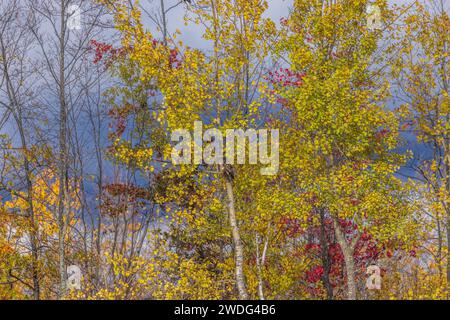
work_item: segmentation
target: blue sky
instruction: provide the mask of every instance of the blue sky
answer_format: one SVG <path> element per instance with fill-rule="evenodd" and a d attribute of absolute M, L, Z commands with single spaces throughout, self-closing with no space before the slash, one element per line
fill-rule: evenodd
<path fill-rule="evenodd" d="M 169 23 L 168 24 L 169 32 L 172 33 L 178 28 L 181 32 L 181 36 L 178 38 L 185 43 L 189 43 L 189 46 L 199 48 L 205 48 L 205 42 L 202 38 L 202 31 L 200 26 L 191 24 L 185 27 L 183 18 L 185 14 L 185 9 L 183 4 L 171 10 L 167 18 Z M 268 0 L 269 8 L 266 13 L 266 16 L 270 18 L 275 22 L 279 22 L 281 17 L 286 17 L 293 2 L 293 0 Z M 142 6 L 150 11 L 154 8 L 159 8 L 160 0 L 141 0 Z M 145 19 L 146 24 L 155 36 L 159 34 L 154 25 L 150 20 L 150 19 Z M 167 0 L 166 8 L 169 8 L 179 2 L 179 0 Z"/>
<path fill-rule="evenodd" d="M 167 19 L 169 23 L 168 24 L 169 32 L 172 33 L 178 28 L 181 32 L 181 36 L 178 38 L 192 47 L 203 48 L 208 45 L 202 39 L 202 30 L 200 26 L 192 25 L 185 26 L 183 18 L 185 14 L 185 9 L 184 5 L 180 5 L 169 12 Z M 289 9 L 292 5 L 294 0 L 268 0 L 269 7 L 265 15 L 278 23 L 282 17 L 286 17 L 289 13 Z M 160 5 L 160 0 L 141 0 L 141 5 L 151 13 L 155 13 L 155 9 L 159 9 Z M 155 36 L 159 35 L 154 24 L 149 19 L 145 19 L 146 24 Z M 389 0 L 390 3 L 400 5 L 408 3 L 412 3 L 413 0 Z M 167 9 L 178 3 L 181 0 L 165 0 L 165 5 Z M 450 1 L 446 1 L 446 5 L 450 5 Z"/>

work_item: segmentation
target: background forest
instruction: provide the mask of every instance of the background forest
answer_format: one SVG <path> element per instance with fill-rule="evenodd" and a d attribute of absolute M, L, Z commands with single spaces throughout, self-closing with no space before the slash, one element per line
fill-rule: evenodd
<path fill-rule="evenodd" d="M 449 1 L 317 0 L 0 0 L 0 299 L 440 299 L 448 299 L 450 275 L 450 240 Z M 174 165 L 171 160 L 171 132 L 180 128 L 192 131 L 195 120 L 202 120 L 205 128 L 280 129 L 280 169 L 275 176 L 260 175 L 261 165 Z M 381 290 L 367 290 L 368 266 L 380 267 Z M 74 265 L 82 272 L 80 287 L 67 280 Z"/>

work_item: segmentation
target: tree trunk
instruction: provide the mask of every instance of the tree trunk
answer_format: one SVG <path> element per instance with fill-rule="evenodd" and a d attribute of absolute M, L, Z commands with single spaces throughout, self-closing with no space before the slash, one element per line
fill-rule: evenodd
<path fill-rule="evenodd" d="M 447 287 L 446 285 L 447 293 L 447 299 L 449 299 L 450 295 L 450 218 L 448 215 L 447 222 L 447 271 Z"/>
<path fill-rule="evenodd" d="M 320 229 L 321 256 L 322 264 L 324 272 L 321 278 L 322 281 L 327 293 L 327 300 L 333 300 L 334 296 L 333 287 L 331 284 L 330 280 L 331 262 L 331 258 L 329 254 L 329 249 L 325 223 L 325 214 L 323 209 L 319 209 L 320 219 L 321 224 Z"/>
<path fill-rule="evenodd" d="M 26 197 L 28 205 L 27 212 L 27 217 L 30 222 L 30 229 L 29 236 L 30 234 L 31 255 L 32 259 L 31 264 L 32 269 L 33 291 L 33 297 L 36 301 L 40 299 L 40 291 L 39 274 L 38 263 L 39 259 L 38 250 L 38 226 L 36 225 L 33 198 L 33 191 L 32 174 L 30 164 L 28 157 L 28 150 L 23 123 L 22 116 L 19 111 L 19 114 L 14 116 L 16 120 L 21 141 L 23 155 L 23 162 L 25 173 L 25 177 L 27 189 L 27 193 Z M 20 110 L 16 104 L 16 110 Z M 14 98 L 14 103 L 17 103 Z"/>
<path fill-rule="evenodd" d="M 25 176 L 27 192 L 26 198 L 28 203 L 27 216 L 30 222 L 30 232 L 29 232 L 31 248 L 31 255 L 32 259 L 31 264 L 32 269 L 33 291 L 33 297 L 36 301 L 40 299 L 40 289 L 38 263 L 39 256 L 38 253 L 38 226 L 36 225 L 33 200 L 33 194 L 32 173 L 29 159 L 28 158 L 28 146 L 25 132 L 22 112 L 10 75 L 8 63 L 8 59 L 5 46 L 3 42 L 3 38 L 0 38 L 1 54 L 2 67 L 6 84 L 8 98 L 12 106 L 12 113 L 16 123 L 20 136 L 24 170 L 25 170 Z"/>
<path fill-rule="evenodd" d="M 243 251 L 243 247 L 237 222 L 236 218 L 235 205 L 232 183 L 230 178 L 226 177 L 226 188 L 228 200 L 229 218 L 230 225 L 232 230 L 232 234 L 234 246 L 235 256 L 235 271 L 236 281 L 240 300 L 246 300 L 248 299 L 243 268 L 244 262 Z"/>
<path fill-rule="evenodd" d="M 258 286 L 258 295 L 260 300 L 265 300 L 264 292 L 263 275 L 262 273 L 265 262 L 266 255 L 268 247 L 269 238 L 268 234 L 264 242 L 262 253 L 260 251 L 260 240 L 258 234 L 256 236 L 256 262 L 257 266 Z"/>
<path fill-rule="evenodd" d="M 337 219 L 333 219 L 336 237 L 339 244 L 343 253 L 345 264 L 345 268 L 347 279 L 347 300 L 357 300 L 356 288 L 355 273 L 355 267 L 353 255 L 356 242 L 355 238 L 350 245 L 345 238 L 344 232 L 342 231 Z"/>
<path fill-rule="evenodd" d="M 59 41 L 59 105 L 60 103 L 59 128 L 59 190 L 58 213 L 58 224 L 59 230 L 58 235 L 59 239 L 58 240 L 59 248 L 58 252 L 59 258 L 59 274 L 60 278 L 59 291 L 59 299 L 63 298 L 66 292 L 66 281 L 65 248 L 65 226 L 67 222 L 67 177 L 68 173 L 67 144 L 67 112 L 65 92 L 65 53 L 66 15 L 66 2 L 62 0 L 60 4 L 61 15 Z"/>
<path fill-rule="evenodd" d="M 165 5 L 164 0 L 162 0 L 160 1 L 161 7 L 162 27 L 163 35 L 163 42 L 166 47 L 167 47 L 167 20 L 166 16 Z"/>
<path fill-rule="evenodd" d="M 33 188 L 32 184 L 31 175 L 30 165 L 28 159 L 27 151 L 25 141 L 23 136 L 22 144 L 24 145 L 24 165 L 26 177 L 27 189 L 27 200 L 28 204 L 27 215 L 30 220 L 31 228 L 30 235 L 30 239 L 32 255 L 32 268 L 33 290 L 33 296 L 35 300 L 40 300 L 40 291 L 39 274 L 38 263 L 39 259 L 38 250 L 38 227 L 36 224 L 34 211 L 33 198 Z"/>
<path fill-rule="evenodd" d="M 447 287 L 446 285 L 447 293 L 447 300 L 450 296 L 450 211 L 448 203 L 444 202 L 444 207 L 447 219 L 446 223 L 447 239 L 447 260 L 446 273 Z M 444 172 L 445 176 L 444 180 L 447 197 L 450 195 L 450 138 L 447 134 L 446 141 L 444 151 L 444 158 L 445 168 Z M 449 120 L 450 116 L 447 116 L 447 120 Z M 446 89 L 448 93 L 448 88 L 446 88 Z"/>

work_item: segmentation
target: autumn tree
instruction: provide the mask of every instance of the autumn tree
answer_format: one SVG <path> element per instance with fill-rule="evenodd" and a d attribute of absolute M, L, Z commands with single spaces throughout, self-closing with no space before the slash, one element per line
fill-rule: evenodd
<path fill-rule="evenodd" d="M 282 142 L 284 159 L 282 170 L 295 180 L 295 190 L 302 193 L 311 200 L 315 208 L 332 221 L 337 243 L 342 251 L 345 264 L 345 276 L 347 280 L 347 299 L 358 298 L 355 263 L 355 248 L 360 238 L 366 232 L 382 243 L 395 236 L 402 240 L 402 221 L 407 217 L 408 209 L 403 200 L 401 181 L 393 175 L 398 169 L 402 159 L 392 152 L 398 143 L 398 123 L 394 114 L 386 108 L 386 102 L 389 95 L 389 88 L 386 77 L 378 67 L 384 63 L 383 56 L 377 54 L 377 46 L 383 35 L 381 31 L 368 28 L 366 10 L 368 1 L 298 1 L 294 2 L 294 8 L 289 20 L 285 21 L 286 31 L 278 53 L 285 56 L 288 62 L 291 81 L 276 84 L 275 88 L 287 117 L 286 140 Z M 375 1 L 383 14 L 383 20 L 388 26 L 393 16 L 385 1 Z M 343 227 L 349 223 L 354 225 L 353 231 Z"/>
<path fill-rule="evenodd" d="M 19 183 L 18 190 L 13 187 L 13 191 L 21 191 L 22 187 L 26 190 L 24 197 L 29 205 L 25 207 L 25 215 L 29 221 L 27 232 L 30 238 L 30 250 L 32 254 L 32 289 L 34 299 L 40 299 L 40 278 L 38 265 L 39 255 L 38 242 L 39 234 L 35 219 L 35 214 L 33 206 L 33 190 L 34 170 L 33 151 L 35 142 L 31 138 L 32 134 L 31 129 L 35 126 L 27 119 L 35 114 L 31 106 L 35 94 L 36 86 L 33 80 L 37 79 L 36 69 L 29 64 L 29 55 L 33 48 L 33 38 L 26 26 L 27 16 L 27 11 L 23 3 L 19 1 L 12 1 L 7 4 L 2 3 L 0 8 L 2 15 L 0 22 L 1 33 L 0 38 L 0 63 L 1 83 L 0 88 L 1 92 L 0 105 L 5 112 L 3 119 L 13 118 L 13 128 L 19 133 L 20 141 L 17 148 L 10 148 L 18 151 L 23 172 L 17 172 L 15 183 Z M 0 185 L 1 189 L 10 189 L 14 181 L 9 181 L 10 185 Z"/>
<path fill-rule="evenodd" d="M 392 62 L 392 71 L 400 103 L 399 110 L 402 116 L 403 128 L 406 132 L 413 133 L 420 145 L 414 149 L 415 154 L 410 164 L 415 173 L 413 178 L 418 184 L 418 191 L 422 196 L 422 212 L 429 216 L 434 227 L 429 237 L 438 237 L 435 253 L 441 276 L 442 270 L 446 265 L 446 282 L 448 286 L 450 275 L 450 263 L 448 251 L 448 244 L 450 240 L 449 223 L 450 166 L 449 107 L 449 35 L 448 28 L 449 24 L 448 5 L 447 1 L 425 1 L 415 3 L 414 7 L 402 19 L 393 35 L 395 40 L 393 50 L 396 54 Z M 425 157 L 419 148 L 425 148 L 427 152 Z"/>
<path fill-rule="evenodd" d="M 123 48 L 132 48 L 130 58 L 140 70 L 140 80 L 145 83 L 153 83 L 162 96 L 162 110 L 153 114 L 157 120 L 164 123 L 170 131 L 180 128 L 193 129 L 193 120 L 205 119 L 205 129 L 215 126 L 222 128 L 245 127 L 249 125 L 255 126 L 253 116 L 261 102 L 255 95 L 255 82 L 258 78 L 268 47 L 264 36 L 266 32 L 269 36 L 274 25 L 261 17 L 267 6 L 266 2 L 254 1 L 198 1 L 196 6 L 189 7 L 190 14 L 187 18 L 205 27 L 204 38 L 212 44 L 212 52 L 209 54 L 190 48 L 179 42 L 172 41 L 168 47 L 165 43 L 154 39 L 154 36 L 143 28 L 140 11 L 135 8 L 129 9 L 123 6 L 112 6 L 116 11 L 116 23 L 123 36 L 122 44 Z M 181 179 L 187 179 L 189 175 L 206 182 L 205 172 L 211 172 L 209 179 L 216 184 L 221 181 L 223 185 L 217 189 L 219 198 L 225 202 L 233 241 L 236 282 L 240 298 L 248 298 L 244 272 L 244 249 L 239 228 L 236 193 L 233 186 L 236 169 L 231 166 L 221 165 L 214 167 L 196 159 L 194 167 L 185 166 L 173 172 Z M 170 161 L 170 144 L 164 150 L 165 159 Z M 225 192 L 226 198 L 219 196 L 220 192 Z M 212 186 L 210 192 L 214 193 L 216 187 Z M 185 192 L 179 189 L 176 193 Z"/>
<path fill-rule="evenodd" d="M 68 205 L 74 200 L 69 198 L 69 182 L 75 175 L 76 165 L 71 160 L 77 150 L 72 142 L 76 139 L 74 123 L 79 116 L 81 101 L 89 101 L 86 93 L 94 86 L 99 84 L 95 79 L 90 79 L 84 67 L 90 56 L 89 42 L 94 36 L 99 34 L 99 26 L 103 21 L 104 8 L 93 1 L 85 0 L 80 2 L 69 0 L 53 1 L 27 2 L 27 8 L 30 16 L 26 24 L 36 42 L 36 53 L 32 61 L 40 67 L 40 79 L 45 85 L 41 86 L 40 94 L 35 103 L 43 109 L 50 108 L 46 121 L 55 121 L 58 129 L 56 134 L 53 127 L 45 129 L 57 136 L 57 141 L 51 141 L 52 147 L 60 153 L 56 160 L 59 173 L 59 204 L 57 213 L 59 224 L 59 269 L 60 283 L 59 298 L 64 297 L 66 289 L 66 248 L 64 240 L 68 231 L 68 216 L 71 209 Z M 48 106 L 49 96 L 56 102 Z M 49 116 L 56 113 L 56 117 Z"/>

